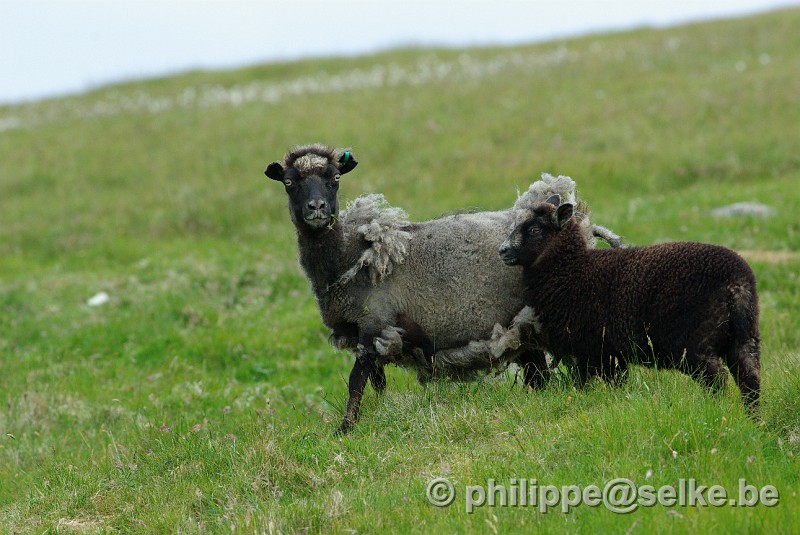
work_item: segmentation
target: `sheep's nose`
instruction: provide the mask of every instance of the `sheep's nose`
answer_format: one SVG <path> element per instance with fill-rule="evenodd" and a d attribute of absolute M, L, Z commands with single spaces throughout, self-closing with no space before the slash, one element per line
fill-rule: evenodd
<path fill-rule="evenodd" d="M 308 208 L 312 210 L 319 210 L 324 209 L 327 205 L 326 201 L 322 199 L 313 199 L 308 202 Z"/>
<path fill-rule="evenodd" d="M 500 246 L 499 250 L 499 254 L 504 256 L 506 255 L 510 252 L 510 248 L 508 244 L 506 243 L 505 243 Z"/>

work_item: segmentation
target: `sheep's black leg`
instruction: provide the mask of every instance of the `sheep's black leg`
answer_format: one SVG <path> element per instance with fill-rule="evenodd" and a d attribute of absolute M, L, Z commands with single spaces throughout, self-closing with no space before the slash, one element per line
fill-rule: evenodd
<path fill-rule="evenodd" d="M 360 405 L 364 390 L 368 379 L 371 375 L 374 368 L 374 363 L 370 361 L 370 356 L 362 353 L 357 356 L 354 366 L 350 374 L 348 386 L 349 390 L 349 395 L 343 420 L 337 432 L 343 434 L 351 430 L 358 418 Z"/>
<path fill-rule="evenodd" d="M 532 350 L 523 352 L 518 358 L 517 361 L 523 371 L 523 378 L 526 385 L 535 389 L 543 389 L 547 384 L 550 377 L 550 370 L 548 367 L 545 353 L 540 350 Z"/>
<path fill-rule="evenodd" d="M 374 346 L 374 332 L 367 329 L 359 331 L 359 344 L 356 351 L 356 360 L 350 375 L 348 384 L 349 396 L 342 424 L 338 429 L 338 433 L 345 433 L 349 431 L 358 419 L 360 405 L 367 381 L 370 380 L 377 391 L 382 392 L 386 385 L 386 381 L 383 366 L 378 364 Z"/>

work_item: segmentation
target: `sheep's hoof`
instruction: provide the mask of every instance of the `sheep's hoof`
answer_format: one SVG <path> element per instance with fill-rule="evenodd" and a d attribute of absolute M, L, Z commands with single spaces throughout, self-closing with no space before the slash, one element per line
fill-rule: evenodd
<path fill-rule="evenodd" d="M 354 426 L 354 422 L 352 422 L 348 419 L 345 419 L 333 435 L 338 436 L 342 436 L 348 434 L 352 430 Z"/>

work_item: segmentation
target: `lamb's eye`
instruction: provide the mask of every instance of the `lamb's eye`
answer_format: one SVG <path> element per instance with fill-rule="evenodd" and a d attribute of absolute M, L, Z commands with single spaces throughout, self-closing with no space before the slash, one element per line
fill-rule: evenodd
<path fill-rule="evenodd" d="M 337 174 L 333 176 L 333 181 L 334 183 L 338 183 L 340 179 L 340 175 L 338 174 Z"/>
<path fill-rule="evenodd" d="M 539 233 L 541 231 L 541 227 L 538 225 L 531 225 L 528 229 L 527 233 L 530 235 L 535 235 Z"/>
<path fill-rule="evenodd" d="M 292 185 L 292 181 L 289 179 L 285 179 L 283 182 L 286 187 L 290 187 Z"/>

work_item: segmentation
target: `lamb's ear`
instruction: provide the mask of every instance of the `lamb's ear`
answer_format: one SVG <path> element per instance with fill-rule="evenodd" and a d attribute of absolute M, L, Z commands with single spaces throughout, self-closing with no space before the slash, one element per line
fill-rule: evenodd
<path fill-rule="evenodd" d="M 344 151 L 343 155 L 339 158 L 339 170 L 340 174 L 345 174 L 353 170 L 358 164 L 351 151 Z"/>
<path fill-rule="evenodd" d="M 274 162 L 269 164 L 265 170 L 264 173 L 266 176 L 274 180 L 283 181 L 285 172 L 280 162 Z"/>
<path fill-rule="evenodd" d="M 561 204 L 561 198 L 559 194 L 554 194 L 545 201 L 546 203 L 551 204 L 557 207 Z"/>
<path fill-rule="evenodd" d="M 564 226 L 570 219 L 574 213 L 574 209 L 573 205 L 569 203 L 566 203 L 561 205 L 557 208 L 555 216 L 557 224 L 560 228 Z"/>

